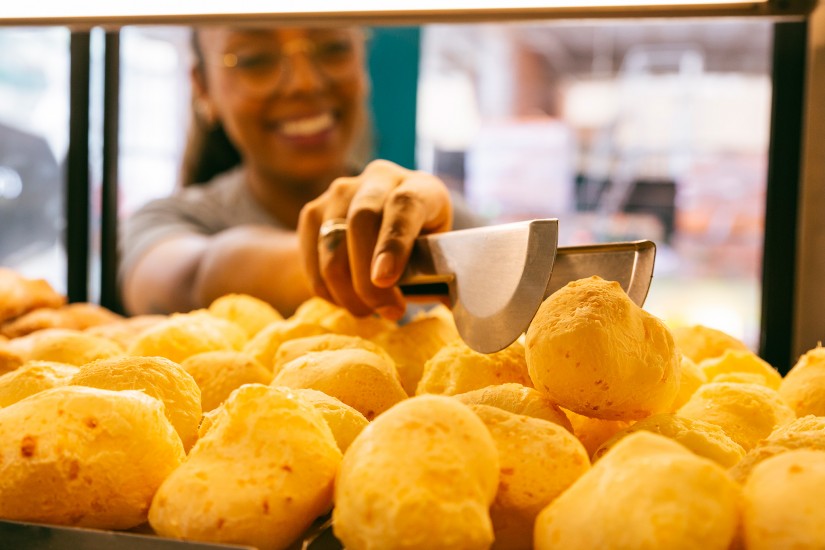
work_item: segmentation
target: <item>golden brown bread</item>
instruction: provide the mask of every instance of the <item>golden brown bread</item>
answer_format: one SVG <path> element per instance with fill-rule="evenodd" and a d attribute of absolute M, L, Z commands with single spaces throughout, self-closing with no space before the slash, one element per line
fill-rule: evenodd
<path fill-rule="evenodd" d="M 30 279 L 9 268 L 0 267 L 0 324 L 31 311 L 40 308 L 57 308 L 66 303 L 66 298 L 55 291 L 47 281 L 40 279 Z"/>
<path fill-rule="evenodd" d="M 746 383 L 713 382 L 701 386 L 693 395 L 688 402 L 676 412 L 680 416 L 703 421 L 718 425 L 747 452 L 778 427 L 789 423 L 795 419 L 795 414 L 781 398 L 776 391 L 761 385 Z"/>
<path fill-rule="evenodd" d="M 82 302 L 64 305 L 57 308 L 38 308 L 0 325 L 0 333 L 10 338 L 17 338 L 41 330 L 52 328 L 61 328 L 77 330 L 84 330 L 91 327 L 110 323 L 122 320 L 123 317 L 107 309 L 95 304 Z"/>
<path fill-rule="evenodd" d="M 762 462 L 776 455 L 797 449 L 820 450 L 825 451 L 825 417 L 806 415 L 776 429 L 767 437 L 750 450 L 736 466 L 732 468 L 730 472 L 734 479 L 744 484 L 755 467 Z"/>
<path fill-rule="evenodd" d="M 610 420 L 633 420 L 670 410 L 678 391 L 681 359 L 669 331 L 662 321 L 638 307 L 616 282 L 609 282 L 595 276 L 571 282 L 543 301 L 526 334 L 527 362 L 533 385 L 561 406 L 582 415 Z"/>
<path fill-rule="evenodd" d="M 283 316 L 273 307 L 268 303 L 253 296 L 237 293 L 231 293 L 218 298 L 210 304 L 208 310 L 213 315 L 236 323 L 242 327 L 249 339 L 253 338 L 260 330 L 270 323 L 278 320 L 282 320 Z"/>
<path fill-rule="evenodd" d="M 8 347 L 27 361 L 51 361 L 79 366 L 94 360 L 124 355 L 124 349 L 115 342 L 80 331 L 71 329 L 44 329 L 10 341 Z"/>
<path fill-rule="evenodd" d="M 24 364 L 19 368 L 0 377 L 0 407 L 6 407 L 27 397 L 48 389 L 68 385 L 72 377 L 80 369 L 76 366 L 62 363 L 46 361 L 31 361 Z"/>
<path fill-rule="evenodd" d="M 750 550 L 799 549 L 810 549 L 821 548 L 825 539 L 825 514 L 822 507 L 822 496 L 825 491 L 825 450 L 793 450 L 770 458 L 756 466 L 743 488 L 743 535 L 745 546 Z"/>
<path fill-rule="evenodd" d="M 152 325 L 140 333 L 132 342 L 127 351 L 130 355 L 143 356 L 161 356 L 178 363 L 192 355 L 209 351 L 240 349 L 247 343 L 246 334 L 241 327 L 230 321 L 214 316 L 202 309 L 184 314 L 175 314 L 162 321 Z"/>
<path fill-rule="evenodd" d="M 287 549 L 331 505 L 334 477 L 342 457 L 330 430 L 320 413 L 302 399 L 286 390 L 251 383 L 237 389 L 218 411 L 213 424 L 192 450 L 186 462 L 164 481 L 154 498 L 149 515 L 150 524 L 157 533 L 163 536 L 193 540 L 251 545 L 263 550 Z"/>
<path fill-rule="evenodd" d="M 704 360 L 721 356 L 728 349 L 747 351 L 748 347 L 740 340 L 720 330 L 702 325 L 691 325 L 687 326 L 672 327 L 671 332 L 679 350 L 697 364 Z"/>
<path fill-rule="evenodd" d="M 0 376 L 14 370 L 21 366 L 25 362 L 23 356 L 7 344 L 7 340 L 0 339 Z"/>
<path fill-rule="evenodd" d="M 377 354 L 385 358 L 390 362 L 394 362 L 391 356 L 379 345 L 369 340 L 356 336 L 331 333 L 325 333 L 312 336 L 291 339 L 283 342 L 277 349 L 273 363 L 273 371 L 276 375 L 283 365 L 307 353 L 318 351 L 328 351 L 340 349 L 363 349 Z"/>
<path fill-rule="evenodd" d="M 719 378 L 726 375 L 756 375 L 761 377 L 760 383 L 774 390 L 778 390 L 783 379 L 778 371 L 765 361 L 749 350 L 741 350 L 727 349 L 720 356 L 703 360 L 698 365 L 706 375 L 708 382 L 721 381 Z"/>
<path fill-rule="evenodd" d="M 563 410 L 546 396 L 533 388 L 514 383 L 505 383 L 507 384 L 494 385 L 452 396 L 467 405 L 484 405 L 496 407 L 514 414 L 523 415 L 548 421 L 561 426 L 572 433 L 572 425 Z"/>
<path fill-rule="evenodd" d="M 333 517 L 334 533 L 348 550 L 440 548 L 487 549 L 494 540 L 488 509 L 496 494 L 499 475 L 499 462 L 494 440 L 481 420 L 465 405 L 447 396 L 424 395 L 405 400 L 378 417 L 357 437 L 345 454 L 336 484 Z"/>
<path fill-rule="evenodd" d="M 528 373 L 524 347 L 518 340 L 500 352 L 489 354 L 483 354 L 473 350 L 461 340 L 453 340 L 444 346 L 425 363 L 423 373 L 416 389 L 416 395 L 429 394 L 453 395 L 494 385 L 509 383 L 515 383 L 532 388 L 532 382 Z"/>
<path fill-rule="evenodd" d="M 201 418 L 201 408 L 200 391 L 194 379 L 178 364 L 162 357 L 121 356 L 92 362 L 82 366 L 71 378 L 70 384 L 112 390 L 139 390 L 161 401 L 164 405 L 165 414 L 179 435 L 185 450 L 189 450 L 197 439 L 198 424 Z"/>
<path fill-rule="evenodd" d="M 369 421 L 357 410 L 336 398 L 317 390 L 309 389 L 290 389 L 293 393 L 313 406 L 323 417 L 331 431 L 341 452 L 345 452 L 357 436 L 369 425 Z"/>
<path fill-rule="evenodd" d="M 385 358 L 374 353 L 360 349 L 340 349 L 308 353 L 284 365 L 270 385 L 319 390 L 334 397 L 357 410 L 370 421 L 397 403 L 408 398 L 400 384 L 394 365 Z"/>
<path fill-rule="evenodd" d="M 362 317 L 356 317 L 346 309 L 332 303 L 322 298 L 316 296 L 305 301 L 296 309 L 295 314 L 289 319 L 297 324 L 314 324 L 329 332 L 348 335 L 358 336 L 362 338 L 369 339 L 381 332 L 395 328 L 395 323 L 374 315 Z"/>
<path fill-rule="evenodd" d="M 653 433 L 640 431 L 626 437 L 539 514 L 535 527 L 535 550 L 562 549 L 593 550 L 616 549 L 655 550 L 727 550 L 734 538 L 738 523 L 740 492 L 738 486 L 721 466 L 712 461 L 695 455 L 674 441 Z"/>
<path fill-rule="evenodd" d="M 590 461 L 586 449 L 569 431 L 551 422 L 505 411 L 501 409 L 484 405 L 470 405 L 471 409 L 480 417 L 490 431 L 499 453 L 500 467 L 500 478 L 495 500 L 489 509 L 496 539 L 492 548 L 498 550 L 528 549 L 533 547 L 533 527 L 537 516 L 541 510 L 566 490 L 570 485 L 590 468 Z"/>
<path fill-rule="evenodd" d="M 795 412 L 798 417 L 802 417 L 811 414 L 819 416 L 825 416 L 825 348 L 818 346 L 802 355 L 796 363 L 781 381 L 779 392 L 782 397 Z"/>
<path fill-rule="evenodd" d="M 191 355 L 180 364 L 194 379 L 200 389 L 201 409 L 207 412 L 217 407 L 228 398 L 232 391 L 246 383 L 269 384 L 272 379 L 272 373 L 266 369 L 251 355 L 236 350 L 220 350 Z"/>
<path fill-rule="evenodd" d="M 722 428 L 714 424 L 698 420 L 681 417 L 672 413 L 661 413 L 638 421 L 615 435 L 599 447 L 593 456 L 594 462 L 606 454 L 622 439 L 632 433 L 640 431 L 646 431 L 667 437 L 681 444 L 696 454 L 712 460 L 725 468 L 730 468 L 737 464 L 745 454 L 745 450 L 730 438 Z"/>
<path fill-rule="evenodd" d="M 316 324 L 305 323 L 290 317 L 290 319 L 272 322 L 263 328 L 244 346 L 243 351 L 251 355 L 267 369 L 273 371 L 276 354 L 283 343 L 294 339 L 325 334 L 327 330 Z"/>
<path fill-rule="evenodd" d="M 401 382 L 408 395 L 414 395 L 418 384 L 423 374 L 425 363 L 435 355 L 446 344 L 459 338 L 453 320 L 434 314 L 430 316 L 423 316 L 395 329 L 386 331 L 376 335 L 372 340 L 388 351 L 396 364 Z"/>
<path fill-rule="evenodd" d="M 152 497 L 160 484 L 185 458 L 180 439 L 164 414 L 164 406 L 159 400 L 136 391 L 113 391 L 77 386 L 65 386 L 41 392 L 0 410 L 0 517 L 6 519 L 108 529 L 127 529 L 145 522 Z"/>

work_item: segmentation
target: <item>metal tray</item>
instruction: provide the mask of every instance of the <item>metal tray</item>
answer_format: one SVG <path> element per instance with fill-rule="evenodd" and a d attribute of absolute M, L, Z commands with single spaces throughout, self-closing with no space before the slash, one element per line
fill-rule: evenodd
<path fill-rule="evenodd" d="M 152 533 L 147 524 L 130 531 L 114 531 L 62 526 L 15 521 L 0 520 L 0 549 L 5 550 L 193 550 L 255 550 L 254 547 L 230 544 L 224 544 L 177 540 L 158 536 Z M 289 550 L 342 550 L 343 546 L 333 537 L 330 520 L 326 517 L 320 519 L 308 530 L 303 539 L 296 542 Z"/>

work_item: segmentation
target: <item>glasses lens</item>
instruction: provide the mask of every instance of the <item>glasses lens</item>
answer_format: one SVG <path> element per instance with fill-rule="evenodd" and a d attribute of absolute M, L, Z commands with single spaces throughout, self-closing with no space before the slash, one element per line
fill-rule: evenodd
<path fill-rule="evenodd" d="M 328 82 L 335 83 L 353 77 L 359 69 L 357 65 L 357 46 L 356 37 L 347 32 L 308 40 L 299 40 L 277 45 L 269 45 L 223 54 L 223 67 L 232 72 L 238 86 L 251 95 L 260 96 L 274 92 L 281 86 L 288 73 L 295 73 L 295 56 L 305 55 L 315 69 Z"/>
<path fill-rule="evenodd" d="M 252 93 L 264 93 L 273 87 L 278 81 L 282 72 L 282 59 L 278 53 L 270 51 L 248 51 L 224 55 L 224 65 L 232 70 L 237 80 L 237 84 Z"/>
<path fill-rule="evenodd" d="M 356 46 L 354 41 L 351 37 L 343 36 L 319 41 L 315 43 L 313 49 L 314 53 L 313 58 L 318 68 L 329 78 L 333 80 L 337 80 L 341 78 L 352 74 L 356 58 Z"/>

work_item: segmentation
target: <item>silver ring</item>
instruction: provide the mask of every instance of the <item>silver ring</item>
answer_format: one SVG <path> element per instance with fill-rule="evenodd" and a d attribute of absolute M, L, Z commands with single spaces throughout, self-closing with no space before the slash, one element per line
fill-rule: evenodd
<path fill-rule="evenodd" d="M 334 218 L 323 222 L 320 227 L 319 232 L 319 243 L 323 243 L 327 249 L 331 251 L 338 247 L 345 238 L 347 227 L 346 218 Z"/>

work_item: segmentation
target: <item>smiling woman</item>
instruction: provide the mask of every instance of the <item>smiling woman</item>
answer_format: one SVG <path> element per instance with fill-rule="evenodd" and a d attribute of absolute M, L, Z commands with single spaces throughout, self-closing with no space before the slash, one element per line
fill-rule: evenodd
<path fill-rule="evenodd" d="M 364 107 L 367 90 L 367 79 L 364 69 L 364 35 L 356 29 L 318 29 L 238 30 L 223 28 L 204 28 L 192 35 L 196 61 L 192 74 L 196 111 L 207 131 L 224 131 L 233 145 L 241 152 L 255 197 L 273 211 L 276 217 L 288 227 L 296 228 L 298 211 L 305 202 L 316 197 L 337 177 L 356 173 L 360 167 L 351 165 L 350 154 L 364 128 Z M 269 184 L 276 178 L 279 185 Z"/>
<path fill-rule="evenodd" d="M 396 285 L 416 236 L 452 228 L 453 205 L 446 187 L 439 179 L 385 161 L 359 162 L 359 146 L 364 141 L 369 81 L 365 67 L 365 35 L 356 28 L 248 28 L 202 27 L 192 33 L 194 60 L 191 70 L 194 114 L 184 160 L 182 188 L 172 196 L 150 202 L 127 220 L 122 231 L 120 272 L 124 303 L 131 313 L 186 311 L 204 306 L 226 293 L 244 293 L 266 300 L 287 316 L 313 292 L 363 315 L 377 310 L 389 318 L 401 318 L 406 305 Z M 332 218 L 343 221 L 348 236 L 336 247 L 318 247 L 320 227 Z"/>

